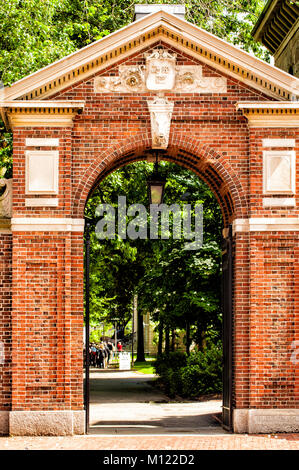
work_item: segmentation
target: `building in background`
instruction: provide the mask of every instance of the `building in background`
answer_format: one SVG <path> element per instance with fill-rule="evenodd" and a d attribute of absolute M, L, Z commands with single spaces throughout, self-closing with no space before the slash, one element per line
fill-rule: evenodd
<path fill-rule="evenodd" d="M 270 52 L 274 56 L 275 66 L 299 78 L 299 2 L 287 0 L 269 0 L 266 5 L 259 19 L 252 32 L 254 39 L 262 43 Z"/>

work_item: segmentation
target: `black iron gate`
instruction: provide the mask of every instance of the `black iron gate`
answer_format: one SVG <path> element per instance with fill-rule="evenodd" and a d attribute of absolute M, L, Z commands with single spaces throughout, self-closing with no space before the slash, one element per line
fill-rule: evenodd
<path fill-rule="evenodd" d="M 88 433 L 89 429 L 89 359 L 89 335 L 90 331 L 89 322 L 89 305 L 90 297 L 89 288 L 90 284 L 89 280 L 90 262 L 90 221 L 87 219 L 85 219 L 85 231 L 84 235 L 85 253 L 85 355 L 84 359 L 85 365 L 85 372 L 84 395 L 85 421 L 85 432 Z"/>
<path fill-rule="evenodd" d="M 233 291 L 232 287 L 233 279 L 233 261 L 232 238 L 232 226 L 229 226 L 228 235 L 223 241 L 222 260 L 222 300 L 223 322 L 223 402 L 222 415 L 223 427 L 232 432 L 232 299 Z"/>

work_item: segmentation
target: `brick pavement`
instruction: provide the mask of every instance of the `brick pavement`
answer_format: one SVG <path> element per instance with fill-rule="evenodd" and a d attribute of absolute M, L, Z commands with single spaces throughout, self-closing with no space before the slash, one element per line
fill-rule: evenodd
<path fill-rule="evenodd" d="M 145 435 L 115 436 L 98 436 L 92 435 L 84 436 L 62 437 L 0 437 L 0 450 L 100 450 L 299 450 L 299 434 L 279 434 L 270 436 L 266 435 L 238 435 L 234 434 L 221 436 L 217 435 L 213 436 L 198 435 L 186 436 L 177 435 L 173 436 L 149 436 Z"/>

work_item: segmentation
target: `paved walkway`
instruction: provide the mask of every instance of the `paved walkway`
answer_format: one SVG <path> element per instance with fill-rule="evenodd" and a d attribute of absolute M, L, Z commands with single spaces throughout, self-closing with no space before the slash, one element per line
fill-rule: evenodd
<path fill-rule="evenodd" d="M 201 435 L 183 436 L 179 435 L 147 436 L 143 435 L 133 436 L 97 436 L 93 435 L 68 437 L 20 437 L 0 438 L 0 450 L 73 450 L 299 450 L 299 434 L 286 435 L 285 434 L 274 436 L 220 435 L 207 436 Z"/>
<path fill-rule="evenodd" d="M 104 372 L 97 370 L 91 370 L 91 434 L 84 436 L 62 437 L 0 437 L 0 450 L 22 449 L 29 450 L 47 449 L 52 450 L 109 450 L 299 450 L 299 434 L 292 434 L 264 435 L 254 436 L 230 434 L 225 432 L 213 417 L 221 411 L 221 402 L 214 400 L 202 402 L 169 402 L 165 395 L 152 387 L 150 383 L 155 376 L 137 374 L 133 372 Z"/>
<path fill-rule="evenodd" d="M 184 402 L 170 401 L 168 397 L 160 391 L 153 387 L 152 382 L 157 378 L 153 375 L 139 374 L 135 372 L 111 371 L 104 371 L 93 369 L 90 375 L 90 413 L 91 433 L 102 434 L 152 434 L 194 433 L 215 434 L 227 435 L 214 417 L 221 414 L 221 400 L 211 400 L 203 402 L 188 401 Z"/>

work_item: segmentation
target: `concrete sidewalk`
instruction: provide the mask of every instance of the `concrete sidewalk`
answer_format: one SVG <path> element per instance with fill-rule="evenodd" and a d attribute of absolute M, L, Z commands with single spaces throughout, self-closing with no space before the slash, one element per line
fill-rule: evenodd
<path fill-rule="evenodd" d="M 90 375 L 90 422 L 91 426 L 90 433 L 99 434 L 169 434 L 180 433 L 197 434 L 201 433 L 208 434 L 227 434 L 218 423 L 214 416 L 221 414 L 221 400 L 210 400 L 205 402 L 189 401 L 178 402 L 170 399 L 163 393 L 152 386 L 156 376 L 136 373 L 132 371 L 127 372 L 117 371 L 104 371 L 93 369 Z"/>

